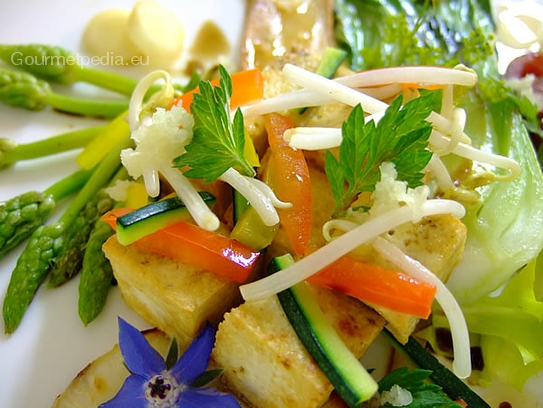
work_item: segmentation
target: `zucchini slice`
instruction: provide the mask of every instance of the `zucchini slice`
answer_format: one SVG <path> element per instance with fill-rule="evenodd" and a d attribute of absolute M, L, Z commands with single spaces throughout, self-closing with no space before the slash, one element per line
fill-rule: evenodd
<path fill-rule="evenodd" d="M 168 226 L 176 222 L 189 220 L 191 216 L 183 202 L 177 196 L 154 202 L 139 208 L 127 214 L 117 218 L 116 222 L 117 226 L 116 232 L 118 241 L 123 245 L 128 245 L 141 238 Z M 214 196 L 206 192 L 200 192 L 199 194 L 209 207 L 213 206 L 216 200 Z"/>
<path fill-rule="evenodd" d="M 315 300 L 305 282 L 301 282 L 286 290 L 279 293 L 278 297 L 285 313 L 301 341 L 320 368 L 330 381 L 343 400 L 351 407 L 358 407 L 365 401 L 369 400 L 378 390 L 378 384 L 365 369 L 359 361 L 348 348 L 331 325 Z M 271 260 L 269 272 L 274 273 L 291 265 L 294 261 L 290 253 Z"/>

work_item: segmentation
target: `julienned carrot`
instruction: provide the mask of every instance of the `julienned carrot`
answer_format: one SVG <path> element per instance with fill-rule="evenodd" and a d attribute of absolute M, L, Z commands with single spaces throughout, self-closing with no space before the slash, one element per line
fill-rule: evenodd
<path fill-rule="evenodd" d="M 264 79 L 260 70 L 255 68 L 231 74 L 232 85 L 231 108 L 236 108 L 240 106 L 262 98 L 263 97 L 264 83 Z M 194 97 L 194 93 L 200 92 L 198 88 L 182 95 L 175 99 L 172 105 L 181 106 L 190 113 L 190 106 Z M 220 85 L 220 79 L 216 79 L 209 82 L 214 86 Z"/>
<path fill-rule="evenodd" d="M 190 264 L 225 278 L 241 283 L 245 282 L 256 266 L 260 253 L 236 241 L 217 233 L 205 230 L 195 225 L 183 222 L 179 222 L 141 238 L 132 244 L 140 248 Z M 123 208 L 110 211 L 102 218 L 115 229 L 117 218 L 131 211 L 130 209 Z"/>
<path fill-rule="evenodd" d="M 405 274 L 375 266 L 366 264 L 350 256 L 344 256 L 308 279 L 310 283 L 331 289 L 336 290 L 372 304 L 382 306 L 400 312 L 417 316 L 426 319 L 430 315 L 432 303 L 437 289 L 434 285 L 416 280 Z"/>
<path fill-rule="evenodd" d="M 308 247 L 312 224 L 312 194 L 309 170 L 303 151 L 292 148 L 282 137 L 286 130 L 292 128 L 292 122 L 290 118 L 273 113 L 265 116 L 265 125 L 268 135 L 268 139 L 270 147 L 269 168 L 265 179 L 280 200 L 291 203 L 292 207 L 278 210 L 281 222 L 289 238 L 294 252 L 299 255 L 304 254 Z"/>

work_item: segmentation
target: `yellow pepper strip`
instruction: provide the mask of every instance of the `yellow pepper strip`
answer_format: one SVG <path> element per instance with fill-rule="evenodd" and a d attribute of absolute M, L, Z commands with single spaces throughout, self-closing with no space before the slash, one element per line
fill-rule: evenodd
<path fill-rule="evenodd" d="M 114 146 L 118 145 L 130 132 L 129 126 L 125 119 L 128 112 L 124 111 L 104 127 L 96 136 L 82 151 L 75 159 L 78 165 L 84 169 L 90 169 L 100 162 L 111 149 Z"/>

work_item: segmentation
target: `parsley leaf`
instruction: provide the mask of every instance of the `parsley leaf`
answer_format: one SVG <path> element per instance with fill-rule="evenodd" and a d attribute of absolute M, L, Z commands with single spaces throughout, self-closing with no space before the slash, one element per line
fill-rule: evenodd
<path fill-rule="evenodd" d="M 411 392 L 414 401 L 408 406 L 414 408 L 459 408 L 463 406 L 453 401 L 444 393 L 439 385 L 425 381 L 431 374 L 432 370 L 416 369 L 409 370 L 408 367 L 402 367 L 393 371 L 379 381 L 379 392 L 389 391 L 393 385 L 397 385 Z M 387 402 L 383 407 L 392 407 Z"/>
<path fill-rule="evenodd" d="M 254 170 L 244 155 L 245 133 L 243 116 L 239 108 L 231 121 L 230 100 L 232 93 L 232 80 L 224 67 L 220 65 L 220 86 L 213 87 L 209 81 L 200 81 L 199 88 L 201 93 L 195 93 L 191 108 L 195 123 L 192 140 L 186 147 L 186 153 L 177 157 L 174 161 L 176 167 L 190 167 L 184 173 L 187 177 L 203 179 L 207 182 L 217 179 L 229 168 L 234 167 L 243 174 L 249 176 L 254 176 Z"/>
<path fill-rule="evenodd" d="M 398 176 L 398 180 L 406 181 L 411 188 L 421 185 L 424 174 L 421 172 L 430 160 L 432 153 L 427 149 L 429 136 L 432 130 L 431 124 L 425 120 L 431 112 L 434 101 L 432 93 L 427 93 L 409 102 L 402 108 L 402 96 L 397 97 L 387 109 L 384 115 L 377 125 L 372 121 L 365 123 L 363 110 L 360 105 L 356 106 L 342 127 L 342 140 L 339 151 L 339 160 L 328 151 L 326 155 L 325 171 L 331 184 L 332 190 L 336 203 L 335 214 L 346 209 L 361 192 L 372 192 L 380 178 L 379 166 L 386 161 L 394 163 Z"/>

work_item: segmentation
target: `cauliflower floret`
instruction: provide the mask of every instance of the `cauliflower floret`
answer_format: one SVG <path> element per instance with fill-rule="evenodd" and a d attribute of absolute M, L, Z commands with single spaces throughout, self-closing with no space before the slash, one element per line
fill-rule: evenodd
<path fill-rule="evenodd" d="M 413 222 L 418 222 L 421 218 L 422 205 L 427 201 L 429 193 L 429 188 L 424 185 L 412 189 L 407 186 L 407 182 L 396 180 L 397 174 L 394 164 L 390 162 L 385 162 L 380 165 L 381 177 L 380 181 L 376 184 L 375 189 L 372 195 L 373 203 L 369 213 L 372 218 L 404 205 L 409 206 L 413 212 Z"/>
<path fill-rule="evenodd" d="M 130 175 L 136 179 L 143 175 L 148 194 L 152 197 L 158 196 L 160 190 L 158 173 L 164 173 L 165 167 L 171 167 L 174 159 L 185 152 L 185 146 L 191 141 L 194 122 L 193 117 L 182 108 L 175 106 L 169 111 L 159 107 L 153 115 L 149 124 L 143 124 L 133 132 L 132 137 L 136 144 L 136 149 L 126 149 L 121 152 L 121 160 Z"/>
<path fill-rule="evenodd" d="M 209 230 L 215 230 L 219 227 L 220 223 L 217 217 L 208 207 L 192 185 L 179 170 L 173 167 L 173 160 L 185 152 L 185 147 L 192 139 L 194 123 L 193 116 L 180 107 L 174 106 L 170 111 L 158 107 L 148 123 L 142 123 L 132 134 L 132 138 L 136 143 L 136 149 L 126 149 L 121 152 L 121 160 L 130 175 L 134 178 L 143 177 L 148 196 L 155 197 L 160 194 L 160 174 L 166 179 L 186 206 L 189 212 L 200 227 Z"/>

